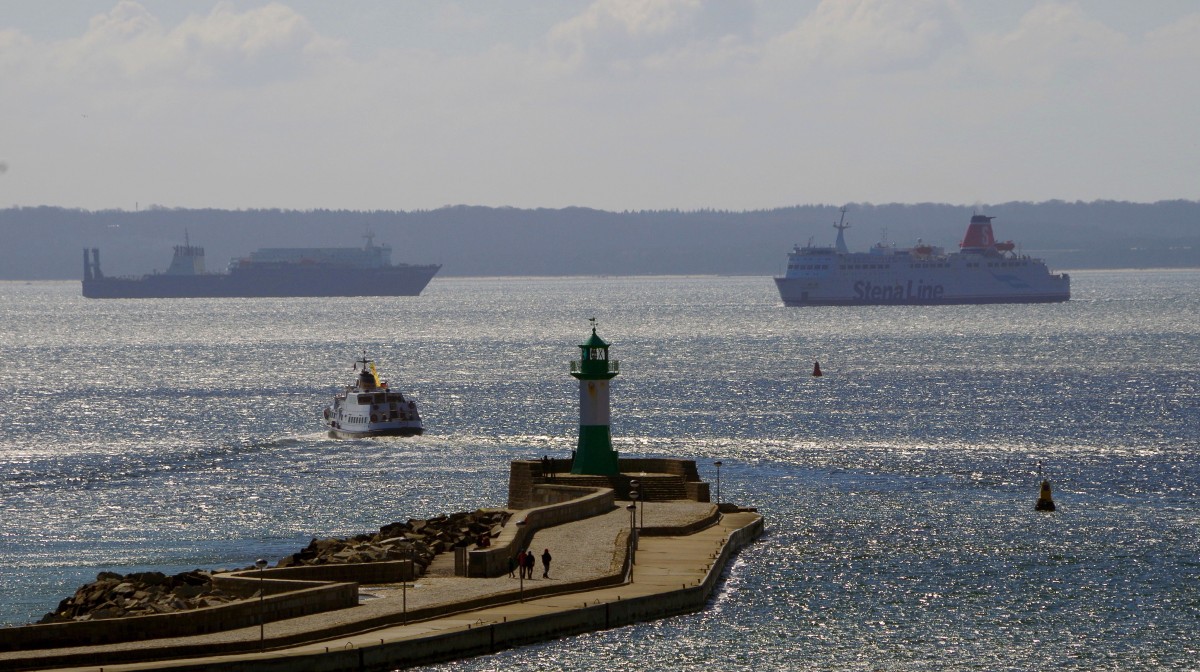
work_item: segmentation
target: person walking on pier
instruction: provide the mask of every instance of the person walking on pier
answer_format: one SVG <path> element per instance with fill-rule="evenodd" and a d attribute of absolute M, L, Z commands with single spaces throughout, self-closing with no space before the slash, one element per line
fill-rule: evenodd
<path fill-rule="evenodd" d="M 551 561 L 552 557 L 547 547 L 541 556 L 541 559 L 544 570 L 543 575 L 544 578 L 549 578 L 548 574 Z"/>
<path fill-rule="evenodd" d="M 528 579 L 532 581 L 536 559 L 532 551 L 527 549 L 525 552 L 525 559 L 524 570 Z"/>

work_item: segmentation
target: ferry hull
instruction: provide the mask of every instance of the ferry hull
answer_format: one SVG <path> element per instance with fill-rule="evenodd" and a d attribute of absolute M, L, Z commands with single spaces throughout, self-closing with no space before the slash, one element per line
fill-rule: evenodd
<path fill-rule="evenodd" d="M 393 436 L 409 437 L 423 434 L 423 427 L 400 427 L 369 430 L 360 432 L 341 429 L 330 428 L 328 434 L 330 438 L 351 439 L 371 438 Z"/>
<path fill-rule="evenodd" d="M 785 306 L 792 307 L 823 306 L 883 306 L 906 305 L 958 305 L 1024 303 L 1054 303 L 1070 301 L 1069 277 L 1063 276 L 1063 281 L 1054 287 L 1036 291 L 1026 291 L 1019 293 L 992 293 L 984 292 L 958 293 L 948 292 L 924 294 L 896 291 L 874 295 L 869 292 L 835 291 L 810 281 L 785 278 L 774 278 L 780 296 Z M 907 280 L 904 284 L 896 283 L 890 287 L 907 287 Z"/>

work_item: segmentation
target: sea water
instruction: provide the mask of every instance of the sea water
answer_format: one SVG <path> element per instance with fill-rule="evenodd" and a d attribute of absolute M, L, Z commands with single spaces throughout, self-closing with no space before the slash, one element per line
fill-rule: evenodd
<path fill-rule="evenodd" d="M 925 307 L 783 308 L 769 277 L 437 278 L 416 298 L 84 300 L 76 283 L 0 283 L 0 624 L 34 622 L 98 572 L 240 567 L 295 552 L 315 536 L 349 536 L 397 520 L 505 504 L 509 461 L 570 454 L 578 428 L 577 383 L 567 372 L 594 319 L 621 369 L 612 386 L 613 436 L 621 455 L 693 458 L 715 492 L 719 460 L 721 499 L 759 508 L 768 534 L 735 557 L 709 607 L 700 613 L 556 641 L 434 668 L 447 670 L 614 669 L 1194 669 L 1200 631 L 1200 271 L 1097 271 L 1073 273 L 1073 300 L 1064 304 Z M 364 351 L 392 386 L 419 400 L 428 433 L 421 437 L 352 441 L 327 439 L 318 416 Z M 1058 512 L 1033 512 L 1041 477 L 1052 480 Z"/>

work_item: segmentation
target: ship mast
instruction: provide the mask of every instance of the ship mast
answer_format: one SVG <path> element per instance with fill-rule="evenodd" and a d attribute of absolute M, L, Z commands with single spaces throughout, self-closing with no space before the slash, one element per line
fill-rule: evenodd
<path fill-rule="evenodd" d="M 840 209 L 841 215 L 839 222 L 833 225 L 838 231 L 836 242 L 836 251 L 840 254 L 848 254 L 848 249 L 845 243 L 843 230 L 850 227 L 850 223 L 845 223 L 844 219 L 847 208 L 844 206 Z"/>

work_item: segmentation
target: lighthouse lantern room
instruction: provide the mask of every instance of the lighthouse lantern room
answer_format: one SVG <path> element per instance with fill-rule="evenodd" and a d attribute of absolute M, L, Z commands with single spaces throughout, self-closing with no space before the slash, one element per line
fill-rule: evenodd
<path fill-rule="evenodd" d="M 595 318 L 591 318 L 592 330 L 590 338 L 580 346 L 581 360 L 571 361 L 571 375 L 579 380 L 580 415 L 579 438 L 571 470 L 571 474 L 618 475 L 618 453 L 612 447 L 610 425 L 609 381 L 619 374 L 619 362 L 609 359 L 608 344 L 596 334 Z"/>

